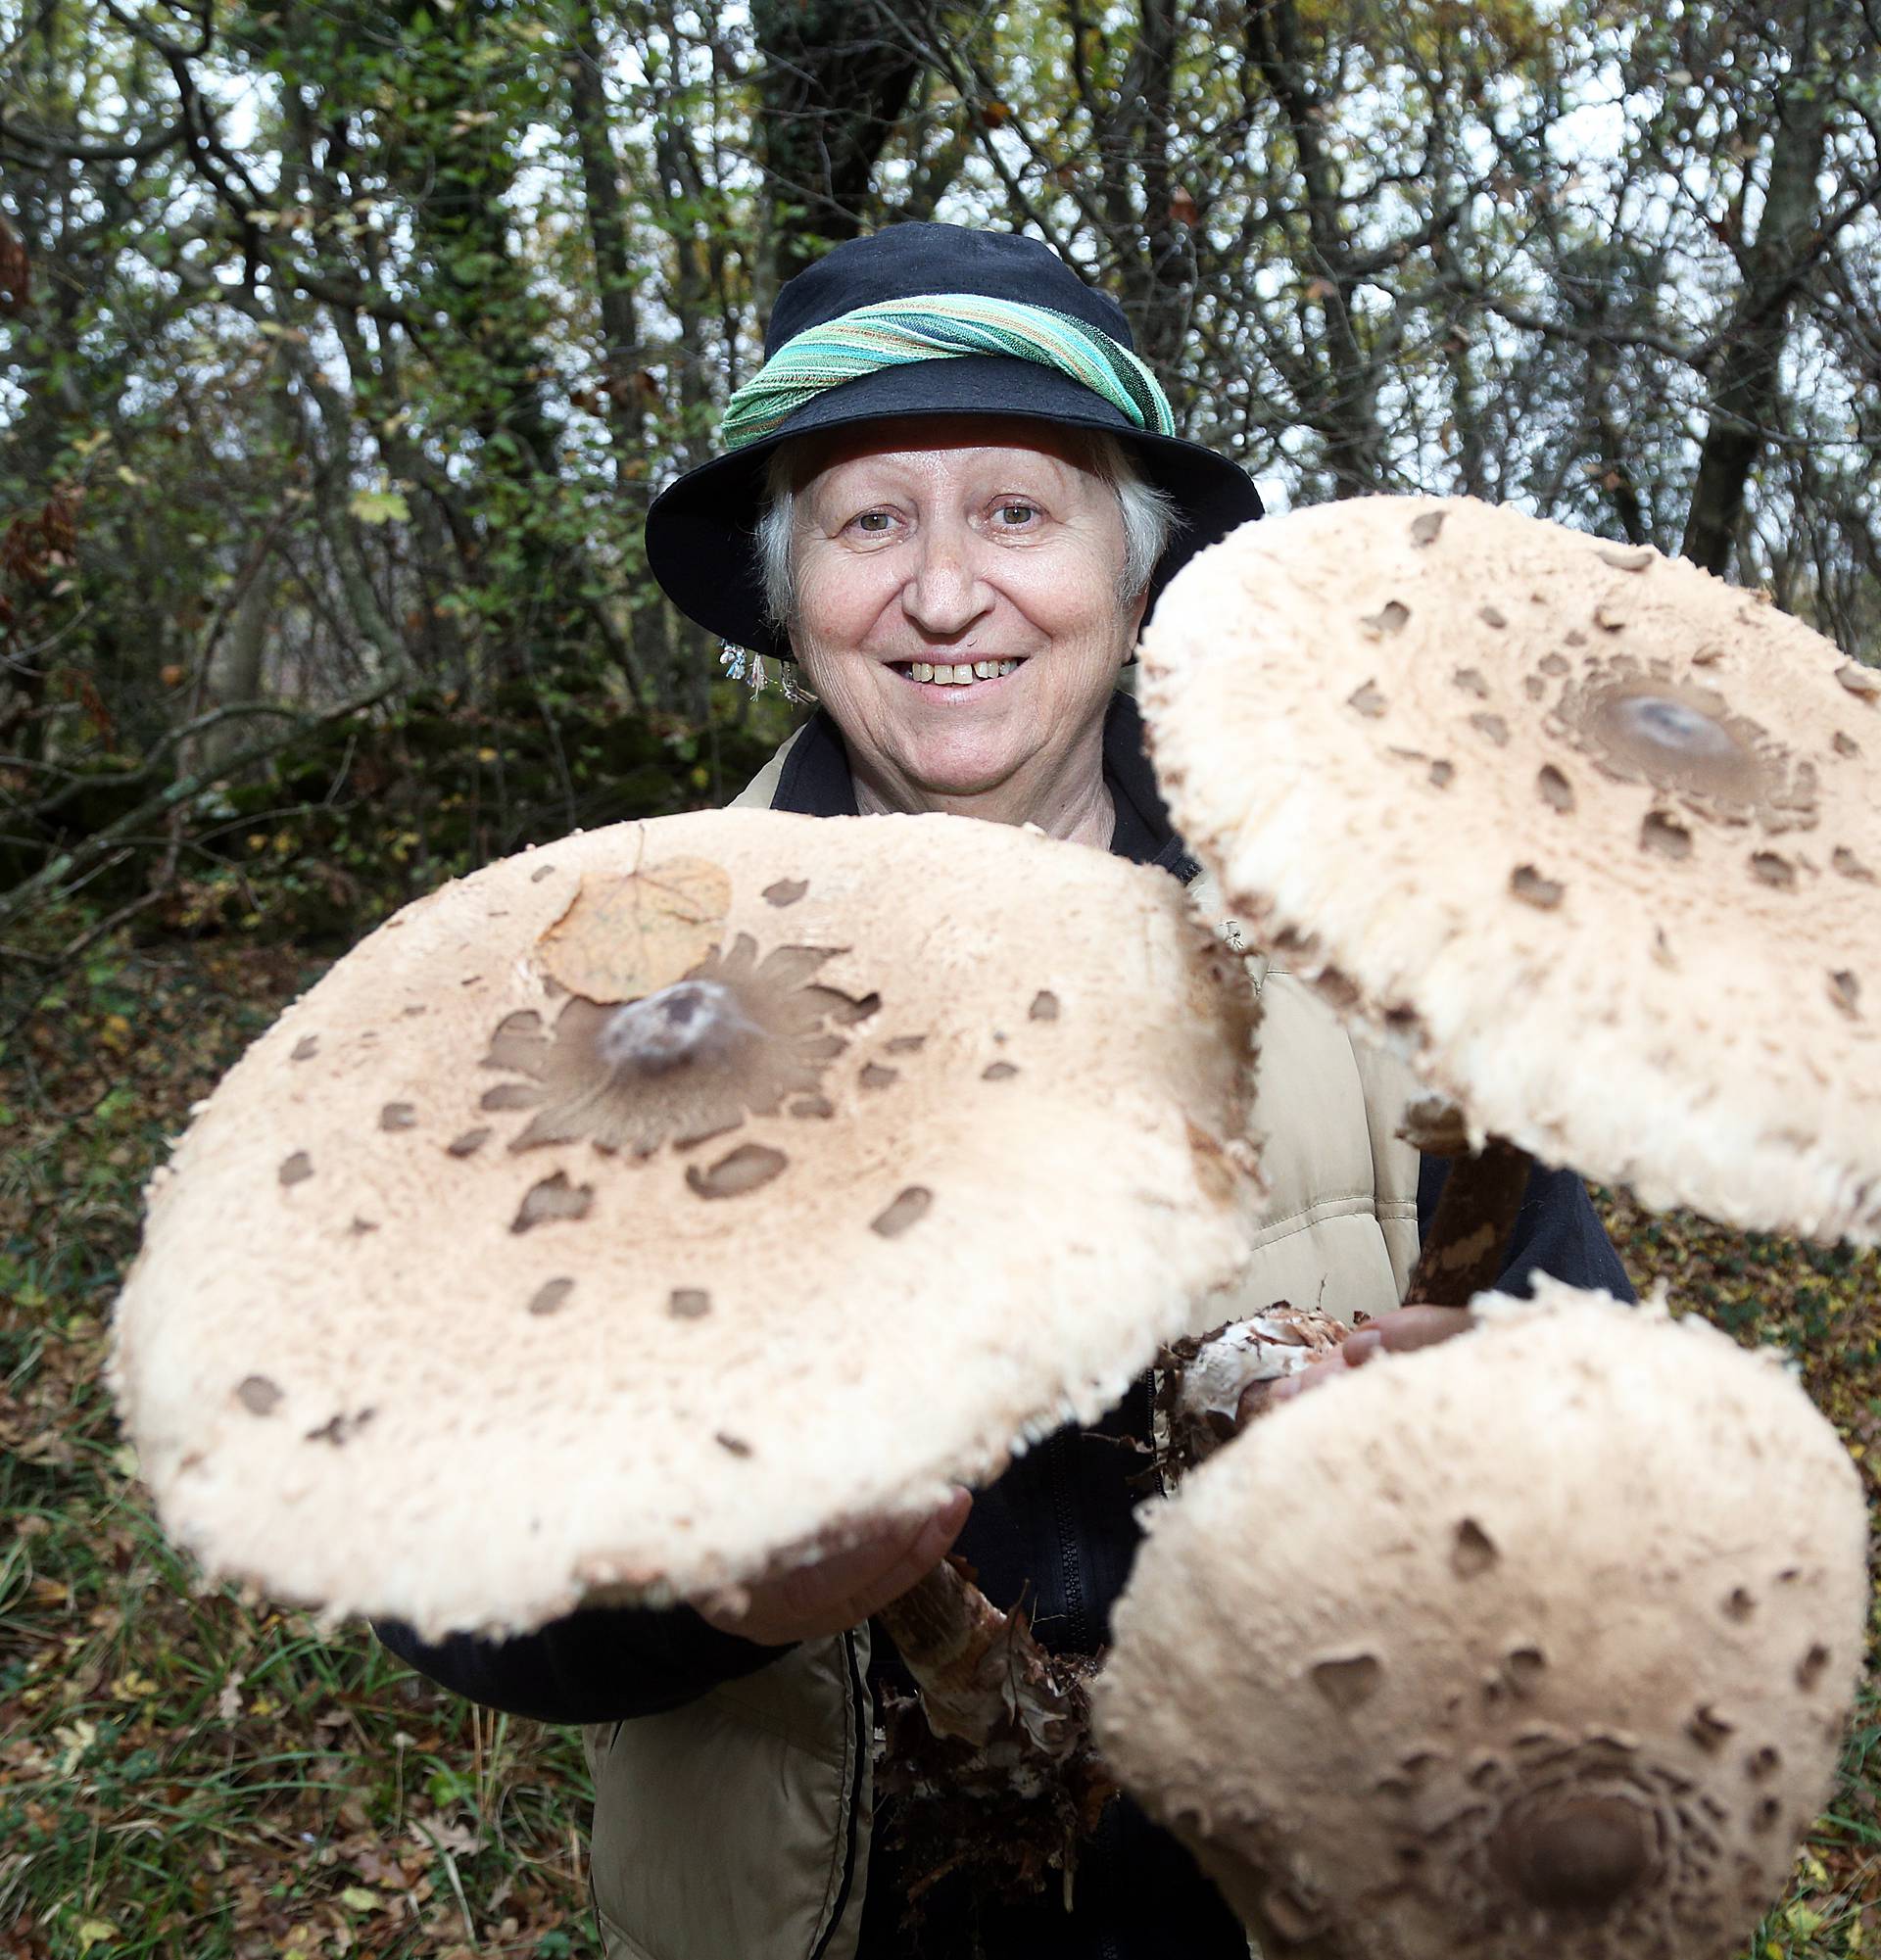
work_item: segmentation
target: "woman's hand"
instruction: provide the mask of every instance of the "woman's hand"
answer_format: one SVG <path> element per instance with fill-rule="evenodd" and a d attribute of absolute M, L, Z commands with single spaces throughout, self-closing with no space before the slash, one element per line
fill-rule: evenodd
<path fill-rule="evenodd" d="M 910 1589 L 945 1556 L 971 1509 L 971 1494 L 961 1488 L 937 1511 L 925 1519 L 902 1520 L 824 1559 L 727 1595 L 706 1596 L 691 1603 L 715 1628 L 765 1645 L 781 1646 L 839 1634 L 856 1625 Z"/>
<path fill-rule="evenodd" d="M 1293 1374 L 1277 1381 L 1253 1384 L 1243 1393 L 1238 1408 L 1238 1420 L 1243 1423 L 1271 1403 L 1283 1401 L 1323 1386 L 1362 1366 L 1381 1353 L 1402 1353 L 1437 1343 L 1466 1330 L 1472 1323 L 1469 1309 L 1418 1306 L 1394 1310 L 1379 1315 L 1348 1334 L 1341 1346 Z"/>

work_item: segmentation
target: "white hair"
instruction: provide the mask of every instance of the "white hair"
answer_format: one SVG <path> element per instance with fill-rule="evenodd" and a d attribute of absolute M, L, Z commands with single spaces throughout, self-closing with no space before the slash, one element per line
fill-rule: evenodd
<path fill-rule="evenodd" d="M 1118 584 L 1118 599 L 1127 603 L 1145 591 L 1180 520 L 1180 509 L 1172 495 L 1149 482 L 1122 439 L 1103 431 L 1080 432 L 1086 452 L 1079 460 L 1116 493 L 1124 531 L 1125 549 Z M 766 618 L 781 632 L 788 632 L 796 615 L 795 550 L 796 465 L 803 449 L 802 439 L 781 443 L 770 459 L 763 501 L 755 528 L 755 551 L 763 587 Z"/>

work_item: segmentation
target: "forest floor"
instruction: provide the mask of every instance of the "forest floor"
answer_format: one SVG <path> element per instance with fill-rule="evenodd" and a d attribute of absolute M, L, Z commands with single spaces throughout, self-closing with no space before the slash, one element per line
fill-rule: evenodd
<path fill-rule="evenodd" d="M 591 1793 L 574 1736 L 472 1709 L 431 1690 L 354 1627 L 322 1640 L 306 1618 L 199 1585 L 157 1529 L 101 1380 L 112 1301 L 137 1239 L 142 1183 L 225 1065 L 319 970 L 294 951 L 233 937 L 98 949 L 20 1026 L 0 1031 L 0 1953 L 25 1960 L 215 1960 L 358 1954 L 486 1960 L 592 1952 L 583 1839 Z M 1861 1466 L 1872 1501 L 1881 1490 L 1881 1261 L 1647 1215 L 1620 1201 L 1606 1213 L 1630 1269 L 1746 1341 L 1785 1347 Z M 1838 1960 L 1881 1948 L 1881 1708 L 1872 1642 L 1866 1692 L 1836 1797 L 1749 1952 L 1753 1960 Z"/>

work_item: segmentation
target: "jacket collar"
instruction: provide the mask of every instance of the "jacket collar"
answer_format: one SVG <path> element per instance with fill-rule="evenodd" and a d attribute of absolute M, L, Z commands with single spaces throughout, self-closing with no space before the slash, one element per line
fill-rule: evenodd
<path fill-rule="evenodd" d="M 1140 713 L 1133 697 L 1119 691 L 1111 696 L 1103 730 L 1103 772 L 1115 805 L 1116 820 L 1110 846 L 1112 853 L 1170 872 L 1186 885 L 1200 870 L 1175 833 L 1144 745 Z M 826 710 L 819 709 L 786 756 L 771 808 L 815 816 L 854 816 L 858 813 L 852 778 L 841 731 Z"/>

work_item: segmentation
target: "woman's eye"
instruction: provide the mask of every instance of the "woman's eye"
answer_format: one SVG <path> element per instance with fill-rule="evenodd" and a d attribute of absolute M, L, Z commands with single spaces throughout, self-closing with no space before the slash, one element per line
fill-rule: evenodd
<path fill-rule="evenodd" d="M 1036 506 L 1020 502 L 1008 502 L 997 506 L 997 517 L 1001 528 L 1021 528 L 1038 513 Z"/>
<path fill-rule="evenodd" d="M 882 511 L 867 511 L 860 514 L 852 520 L 852 528 L 869 535 L 879 535 L 889 530 L 892 521 L 890 513 Z"/>

